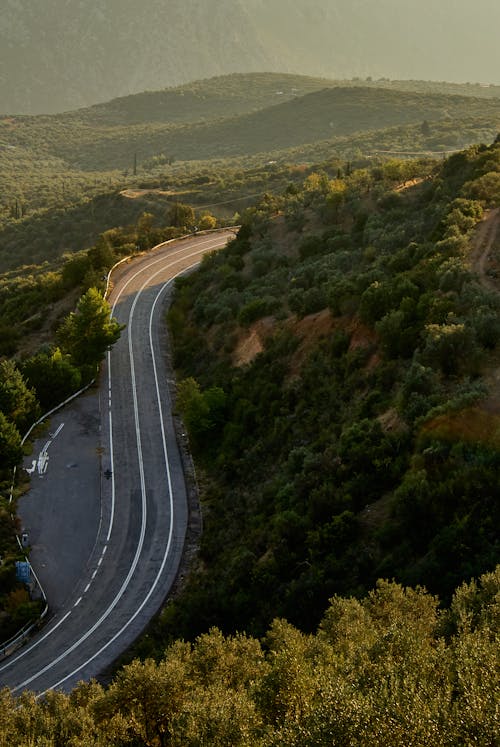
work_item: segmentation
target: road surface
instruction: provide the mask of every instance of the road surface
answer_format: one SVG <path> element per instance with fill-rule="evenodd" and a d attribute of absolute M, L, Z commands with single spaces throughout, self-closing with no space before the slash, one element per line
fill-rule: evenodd
<path fill-rule="evenodd" d="M 107 359 L 100 376 L 100 437 L 94 446 L 94 476 L 78 465 L 80 455 L 90 465 L 88 439 L 92 429 L 73 426 L 83 415 L 72 416 L 72 405 L 64 409 L 51 424 L 50 446 L 27 461 L 35 479 L 43 482 L 46 496 L 55 485 L 63 495 L 59 502 L 61 515 L 51 514 L 51 541 L 58 536 L 66 540 L 66 555 L 73 539 L 76 548 L 80 543 L 89 554 L 81 568 L 69 568 L 70 589 L 67 583 L 57 599 L 55 614 L 37 636 L 0 665 L 0 685 L 6 685 L 17 693 L 27 688 L 41 694 L 49 689 L 71 690 L 77 682 L 99 676 L 134 641 L 161 606 L 176 577 L 182 554 L 188 519 L 186 486 L 172 422 L 162 338 L 164 304 L 174 277 L 197 263 L 205 252 L 224 246 L 235 232 L 227 231 L 196 236 L 158 249 L 121 266 L 113 274 L 114 286 L 109 297 L 115 318 L 126 327 Z M 29 529 L 49 561 L 57 554 L 57 547 L 50 548 L 35 526 Z M 79 433 L 87 439 L 81 452 L 78 443 Z M 67 461 L 70 447 L 75 461 Z M 47 576 L 54 582 L 54 567 Z"/>

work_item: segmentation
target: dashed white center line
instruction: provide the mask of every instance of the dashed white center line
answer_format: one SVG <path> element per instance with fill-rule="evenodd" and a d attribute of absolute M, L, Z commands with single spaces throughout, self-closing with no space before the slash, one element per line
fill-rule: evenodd
<path fill-rule="evenodd" d="M 77 601 L 75 602 L 74 607 L 77 607 L 80 603 L 82 601 L 82 597 L 79 597 Z"/>

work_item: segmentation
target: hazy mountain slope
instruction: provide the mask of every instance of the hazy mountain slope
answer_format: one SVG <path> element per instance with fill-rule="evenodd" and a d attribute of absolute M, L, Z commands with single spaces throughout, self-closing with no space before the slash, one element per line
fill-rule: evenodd
<path fill-rule="evenodd" d="M 72 121 L 77 120 L 90 124 L 110 125 L 137 124 L 147 122 L 189 123 L 243 114 L 329 87 L 337 86 L 338 82 L 322 78 L 279 73 L 257 73 L 247 74 L 240 73 L 223 76 L 219 76 L 157 91 L 148 91 L 123 97 L 58 116 L 60 120 Z"/>
<path fill-rule="evenodd" d="M 337 136 L 407 124 L 421 124 L 424 120 L 458 122 L 467 117 L 489 117 L 498 130 L 500 119 L 500 99 L 477 99 L 454 96 L 417 94 L 373 88 L 334 88 L 313 92 L 263 109 L 238 116 L 223 118 L 226 110 L 220 108 L 221 118 L 216 121 L 185 124 L 146 122 L 124 126 L 97 126 L 75 117 L 65 116 L 8 118 L 0 121 L 0 140 L 18 148 L 27 148 L 62 159 L 73 168 L 92 170 L 108 170 L 130 168 L 136 152 L 141 162 L 157 154 L 163 154 L 181 160 L 223 158 L 289 148 Z"/>
<path fill-rule="evenodd" d="M 44 0 L 43 6 L 26 0 L 4 0 L 0 22 L 0 112 L 56 112 L 151 88 L 155 89 L 228 72 L 278 70 L 331 77 L 378 76 L 499 82 L 500 52 L 495 35 L 500 21 L 500 6 L 493 0 L 478 0 L 473 6 L 465 0 L 444 0 L 437 5 L 429 0 L 401 2 L 397 0 L 315 0 L 313 5 L 307 0 L 174 0 L 143 0 L 141 4 L 126 0 Z"/>
<path fill-rule="evenodd" d="M 3 112 L 56 111 L 93 103 L 119 95 L 178 83 L 223 72 L 276 68 L 274 56 L 264 49 L 255 35 L 242 0 L 220 0 L 209 2 L 194 0 L 146 0 L 140 4 L 129 0 L 44 0 L 43 9 L 28 0 L 6 0 L 7 6 L 0 17 L 0 97 Z"/>

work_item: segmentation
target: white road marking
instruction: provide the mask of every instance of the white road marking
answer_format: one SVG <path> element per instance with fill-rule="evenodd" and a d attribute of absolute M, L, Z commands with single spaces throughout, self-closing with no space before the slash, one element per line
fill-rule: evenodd
<path fill-rule="evenodd" d="M 169 487 L 170 507 L 170 524 L 167 544 L 159 571 L 158 571 L 155 579 L 142 603 L 132 616 L 113 637 L 88 659 L 74 670 L 42 693 L 37 697 L 42 697 L 50 689 L 55 689 L 72 677 L 85 667 L 98 656 L 121 635 L 124 631 L 140 613 L 154 592 L 164 570 L 165 565 L 170 552 L 173 534 L 173 518 L 174 512 L 173 495 L 171 481 L 170 466 L 161 410 L 161 401 L 158 399 L 158 405 L 160 409 L 160 415 L 165 462 L 167 473 L 167 478 Z M 151 322 L 154 310 L 158 299 L 171 282 L 179 275 L 185 270 L 183 270 L 167 282 L 160 290 L 154 302 L 150 316 L 150 341 L 152 341 Z M 159 386 L 156 365 L 156 361 L 153 348 L 152 349 L 153 362 L 157 392 L 159 392 Z"/>
<path fill-rule="evenodd" d="M 38 458 L 38 462 L 33 462 L 32 468 L 27 470 L 30 475 L 34 471 L 34 465 L 37 464 L 38 474 L 41 476 L 47 472 L 49 457 L 47 452 L 49 448 L 53 441 L 61 431 L 64 426 L 64 423 L 61 423 L 57 429 L 54 434 L 51 434 L 51 438 L 47 441 L 41 450 Z"/>
<path fill-rule="evenodd" d="M 52 440 L 54 440 L 64 427 L 64 423 L 61 423 L 55 432 L 52 437 Z"/>
<path fill-rule="evenodd" d="M 71 609 L 62 617 L 54 627 L 49 630 L 39 639 L 31 646 L 24 649 L 18 654 L 13 658 L 9 658 L 5 664 L 0 667 L 0 672 L 6 669 L 14 663 L 16 662 L 32 651 L 33 648 L 41 643 L 53 633 L 59 626 L 65 622 L 67 618 L 71 615 Z"/>
<path fill-rule="evenodd" d="M 95 624 L 70 647 L 38 672 L 12 690 L 12 693 L 24 688 L 33 681 L 53 667 L 82 644 L 102 623 L 109 615 L 125 592 L 137 565 L 144 540 L 144 534 L 141 527 L 141 536 L 132 565 L 122 586 L 111 604 Z M 171 521 L 168 541 L 160 569 L 147 595 L 140 606 L 119 631 L 96 653 L 71 673 L 55 684 L 45 690 L 54 689 L 78 672 L 99 655 L 121 635 L 142 610 L 149 600 L 157 585 L 164 568 L 170 549 L 173 527 L 173 522 Z M 130 282 L 143 272 L 166 259 L 171 259 L 174 254 L 183 253 L 182 259 L 188 259 L 204 253 L 199 249 L 186 256 L 182 250 L 172 253 L 166 258 L 160 258 L 143 267 L 128 280 L 122 287 L 112 307 L 112 315 L 120 297 Z M 142 292 L 152 278 L 177 263 L 173 262 L 164 266 L 153 275 L 149 276 L 136 295 L 129 316 L 129 328 L 137 302 Z M 53 632 L 70 615 L 69 611 L 54 628 L 13 660 L 3 667 L 0 667 L 0 671 L 28 653 Z M 171 507 L 171 517 L 173 517 L 173 501 L 171 490 L 170 473 L 162 415 L 160 415 L 162 434 L 168 477 Z M 156 302 L 166 288 L 180 275 L 196 266 L 198 262 L 183 269 L 166 282 L 160 290 L 150 313 L 150 326 Z M 134 409 L 136 404 L 137 396 L 135 385 L 135 375 L 132 350 L 129 331 L 129 350 L 131 354 L 131 373 L 133 370 L 133 392 L 135 396 Z M 108 537 L 108 541 L 112 531 L 114 516 L 114 470 L 112 470 L 113 483 L 112 492 L 113 496 Z M 112 422 L 111 410 L 109 414 L 110 426 L 110 455 L 112 460 Z M 111 390 L 111 371 L 108 367 L 109 386 Z M 219 242 L 213 245 L 214 249 L 225 246 Z M 156 363 L 153 349 L 152 352 L 156 379 Z M 138 413 L 135 411 L 136 431 L 138 426 Z M 143 500 L 143 516 L 145 522 L 145 508 Z M 102 564 L 103 556 L 98 561 L 98 567 Z M 92 575 L 93 580 L 97 573 L 97 568 Z M 208 242 L 200 242 L 197 247 Z M 108 364 L 110 364 L 110 356 L 108 352 Z M 81 597 L 75 605 L 80 603 Z M 140 440 L 140 427 L 138 433 Z M 158 405 L 161 410 L 161 402 Z M 141 488 L 143 482 L 141 478 Z"/>
<path fill-rule="evenodd" d="M 48 454 L 43 450 L 39 455 L 37 465 L 38 473 L 40 476 L 46 473 L 49 459 Z"/>
<path fill-rule="evenodd" d="M 82 600 L 82 597 L 79 597 L 76 602 L 75 602 L 73 606 L 76 607 L 79 605 Z"/>

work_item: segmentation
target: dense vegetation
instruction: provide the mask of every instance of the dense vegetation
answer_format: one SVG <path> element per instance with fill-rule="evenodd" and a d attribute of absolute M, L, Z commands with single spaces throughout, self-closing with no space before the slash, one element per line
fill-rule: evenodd
<path fill-rule="evenodd" d="M 245 104 L 239 76 L 213 82 L 205 101 L 202 84 L 187 92 L 203 124 L 192 125 L 180 92 L 136 97 L 55 118 L 2 120 L 0 265 L 0 405 L 0 641 L 17 631 L 37 610 L 12 571 L 19 552 L 10 515 L 24 483 L 16 484 L 13 506 L 8 504 L 12 467 L 22 459 L 21 434 L 34 419 L 90 379 L 105 349 L 119 334 L 101 297 L 105 273 L 117 259 L 189 230 L 233 220 L 244 223 L 238 238 L 223 251 L 206 257 L 199 272 L 178 282 L 176 302 L 169 315 L 179 382 L 177 405 L 184 417 L 197 463 L 205 525 L 198 561 L 181 595 L 168 605 L 136 650 L 158 660 L 125 668 L 107 692 L 92 683 L 69 696 L 52 695 L 42 705 L 25 695 L 16 711 L 6 693 L 0 711 L 0 734 L 8 743 L 101 744 L 345 744 L 346 733 L 353 744 L 491 744 L 494 720 L 487 693 L 495 691 L 493 603 L 499 577 L 484 577 L 481 588 L 462 587 L 448 612 L 436 612 L 436 601 L 423 592 L 379 582 L 390 577 L 407 586 L 425 585 L 447 607 L 459 583 L 493 569 L 499 561 L 497 484 L 499 467 L 497 370 L 500 299 L 495 289 L 482 285 L 470 264 L 475 230 L 489 208 L 500 205 L 500 143 L 474 147 L 437 163 L 428 156 L 494 137 L 498 129 L 499 105 L 418 91 L 400 99 L 392 90 L 376 93 L 361 85 L 298 96 L 287 90 L 284 103 L 263 109 L 274 83 L 272 76 L 256 76 Z M 205 145 L 244 138 L 240 157 L 177 162 L 168 146 L 137 154 L 137 138 L 167 132 L 189 144 L 194 133 L 206 134 Z M 95 171 L 100 138 L 119 152 L 127 155 L 129 173 Z M 333 100 L 343 135 L 321 140 Z M 211 122 L 224 98 L 234 118 Z M 293 112 L 294 130 L 276 136 Z M 393 154 L 420 155 L 419 161 L 391 158 Z M 171 645 L 178 636 L 196 643 Z"/>
<path fill-rule="evenodd" d="M 199 565 L 181 599 L 167 607 L 157 630 L 192 637 L 214 623 L 227 632 L 242 629 L 261 635 L 276 613 L 308 631 L 315 628 L 331 594 L 363 594 L 382 575 L 409 584 L 422 583 L 446 600 L 460 581 L 492 568 L 499 561 L 497 479 L 500 460 L 495 433 L 497 419 L 494 392 L 489 396 L 487 372 L 494 369 L 499 328 L 499 295 L 482 287 L 469 266 L 471 232 L 486 208 L 499 204 L 500 143 L 473 148 L 429 169 L 429 163 L 387 162 L 384 166 L 332 179 L 325 173 L 309 174 L 300 190 L 293 184 L 281 198 L 270 197 L 245 214 L 239 237 L 223 251 L 204 259 L 200 272 L 178 282 L 178 297 L 169 317 L 181 381 L 178 398 L 201 469 L 205 518 Z M 422 181 L 404 190 L 399 185 L 410 179 Z"/>
<path fill-rule="evenodd" d="M 32 272 L 3 279 L 0 295 L 1 331 L 1 356 L 13 356 L 23 340 L 24 350 L 16 359 L 3 357 L 0 364 L 0 641 L 4 641 L 36 616 L 40 603 L 31 601 L 25 586 L 15 579 L 15 562 L 24 558 L 25 552 L 18 544 L 15 533 L 20 530 L 17 520 L 11 518 L 15 512 L 17 499 L 27 487 L 22 470 L 11 497 L 12 469 L 21 463 L 23 455 L 22 436 L 40 415 L 61 402 L 91 380 L 108 347 L 118 339 L 120 328 L 115 320 L 110 319 L 110 308 L 102 296 L 104 274 L 119 257 L 150 246 L 161 238 L 152 225 L 152 215 L 144 214 L 134 229 L 107 231 L 89 251 L 81 251 L 65 257 L 58 267 L 51 270 L 34 267 Z M 184 229 L 172 226 L 167 233 L 171 236 Z M 80 295 L 75 310 L 71 309 Z"/>
<path fill-rule="evenodd" d="M 11 117 L 0 120 L 0 139 L 6 144 L 17 149 L 37 151 L 39 155 L 62 159 L 73 169 L 104 171 L 131 169 L 135 153 L 139 153 L 141 161 L 160 153 L 179 160 L 225 158 L 294 147 L 319 140 L 399 125 L 438 121 L 459 122 L 465 116 L 486 118 L 497 123 L 500 116 L 500 98 L 482 99 L 446 95 L 413 93 L 374 88 L 347 88 L 333 87 L 296 97 L 286 102 L 269 105 L 254 112 L 228 117 L 221 107 L 218 121 L 201 122 L 196 120 L 182 124 L 152 120 L 135 124 L 112 125 L 63 115 L 48 117 Z"/>
<path fill-rule="evenodd" d="M 122 669 L 106 690 L 96 683 L 80 684 L 69 696 L 49 691 L 41 701 L 26 693 L 14 700 L 7 691 L 0 692 L 0 745 L 7 746 L 44 745 L 82 747 L 141 745 L 152 747 L 322 747 L 407 747 L 492 747 L 498 735 L 499 665 L 498 632 L 500 569 L 481 578 L 479 582 L 459 587 L 447 612 L 439 613 L 437 600 L 427 593 L 384 582 L 361 601 L 334 596 L 315 635 L 304 634 L 283 620 L 275 620 L 261 641 L 242 634 L 224 638 L 216 628 L 198 638 L 193 644 L 178 642 L 167 648 L 157 660 L 136 661 Z"/>
<path fill-rule="evenodd" d="M 498 129 L 500 100 L 491 88 L 429 84 L 428 88 L 409 82 L 399 90 L 395 81 L 354 81 L 346 83 L 289 75 L 256 74 L 227 76 L 172 89 L 135 95 L 73 112 L 51 116 L 7 116 L 0 118 L 0 228 L 11 222 L 22 227 L 27 216 L 39 218 L 38 211 L 58 208 L 63 211 L 77 203 L 80 210 L 94 206 L 93 198 L 120 187 L 161 184 L 164 190 L 175 191 L 188 175 L 197 179 L 204 171 L 243 170 L 252 167 L 263 168 L 268 161 L 290 164 L 316 163 L 331 158 L 358 160 L 376 155 L 377 151 L 438 152 L 462 148 L 475 142 L 491 140 Z M 16 254 L 6 236 L 0 239 L 2 253 Z"/>

